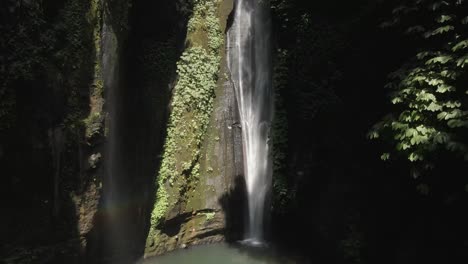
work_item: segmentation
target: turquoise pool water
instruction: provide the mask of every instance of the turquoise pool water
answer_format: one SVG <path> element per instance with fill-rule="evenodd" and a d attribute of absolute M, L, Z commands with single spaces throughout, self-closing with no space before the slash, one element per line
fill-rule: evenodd
<path fill-rule="evenodd" d="M 147 259 L 140 262 L 142 264 L 297 264 L 303 264 L 284 257 L 279 256 L 275 250 L 268 248 L 258 248 L 247 247 L 240 245 L 215 244 L 213 245 L 199 246 L 187 249 L 181 249 L 171 253 L 161 256 Z"/>

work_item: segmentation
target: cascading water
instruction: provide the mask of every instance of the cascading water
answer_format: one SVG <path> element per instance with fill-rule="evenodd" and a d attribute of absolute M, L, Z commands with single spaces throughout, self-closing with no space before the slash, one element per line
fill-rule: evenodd
<path fill-rule="evenodd" d="M 122 249 L 126 248 L 125 242 L 126 231 L 123 227 L 123 216 L 119 206 L 122 200 L 122 181 L 123 173 L 122 166 L 124 162 L 122 154 L 120 139 L 122 136 L 120 133 L 122 111 L 120 107 L 120 100 L 121 96 L 119 92 L 120 83 L 118 78 L 119 74 L 117 36 L 109 22 L 105 19 L 102 26 L 101 45 L 101 49 L 102 77 L 105 89 L 107 91 L 106 100 L 106 106 L 108 113 L 106 122 L 107 130 L 107 142 L 105 152 L 105 176 L 103 182 L 103 213 L 105 216 L 105 225 L 103 228 L 103 238 L 105 242 L 103 244 L 103 255 L 109 258 L 123 258 L 126 252 Z"/>
<path fill-rule="evenodd" d="M 248 197 L 248 228 L 245 236 L 246 242 L 253 244 L 261 244 L 264 239 L 264 232 L 265 212 L 268 207 L 268 197 L 271 187 L 272 164 L 270 155 L 268 138 L 273 112 L 273 100 L 271 54 L 271 25 L 269 13 L 269 2 L 265 0 L 237 0 L 235 7 L 235 14 L 233 23 L 228 33 L 228 64 L 235 89 L 240 116 L 243 141 L 245 175 Z"/>

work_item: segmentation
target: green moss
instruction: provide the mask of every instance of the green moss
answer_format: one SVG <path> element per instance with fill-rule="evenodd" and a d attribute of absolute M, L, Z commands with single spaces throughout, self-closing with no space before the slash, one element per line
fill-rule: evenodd
<path fill-rule="evenodd" d="M 219 51 L 223 43 L 223 35 L 220 29 L 219 20 L 216 16 L 216 12 L 219 0 L 195 0 L 193 15 L 188 24 L 189 32 L 187 39 L 190 45 L 183 53 L 177 64 L 177 73 L 179 78 L 174 90 L 172 105 L 172 112 L 169 119 L 161 167 L 159 171 L 157 180 L 158 190 L 156 196 L 156 202 L 151 217 L 151 229 L 150 236 L 155 233 L 158 226 L 164 218 L 169 208 L 179 201 L 181 197 L 188 194 L 187 190 L 194 189 L 200 177 L 200 149 L 207 130 L 211 114 L 213 110 L 214 92 L 217 84 L 220 61 Z"/>
<path fill-rule="evenodd" d="M 206 217 L 206 221 L 208 221 L 213 220 L 216 214 L 215 212 L 209 212 L 205 213 L 200 213 L 200 215 L 202 215 Z"/>
<path fill-rule="evenodd" d="M 96 54 L 94 62 L 94 84 L 93 95 L 96 96 L 102 97 L 104 90 L 104 86 L 102 78 L 101 64 L 100 60 L 101 48 L 102 21 L 102 7 L 100 4 L 100 0 L 92 0 L 90 9 L 88 15 L 88 19 L 94 23 L 92 23 L 94 26 L 93 31 L 94 49 Z"/>

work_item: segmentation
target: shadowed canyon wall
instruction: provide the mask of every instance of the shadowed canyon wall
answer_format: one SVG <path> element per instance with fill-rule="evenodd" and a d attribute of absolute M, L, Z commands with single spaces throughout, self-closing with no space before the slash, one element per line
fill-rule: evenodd
<path fill-rule="evenodd" d="M 242 134 L 233 84 L 226 64 L 227 32 L 233 22 L 233 0 L 67 0 L 27 1 L 5 0 L 0 4 L 0 154 L 1 181 L 0 258 L 7 263 L 129 263 L 143 256 L 153 256 L 190 245 L 242 239 L 247 206 L 243 171 Z M 388 164 L 379 160 L 383 147 L 369 142 L 366 135 L 371 126 L 391 108 L 384 85 L 388 74 L 404 63 L 419 45 L 396 31 L 385 31 L 378 27 L 384 17 L 390 16 L 395 1 L 349 1 L 271 0 L 273 27 L 275 114 L 269 138 L 272 142 L 273 176 L 271 232 L 270 237 L 276 245 L 323 264 L 384 263 L 458 263 L 456 259 L 466 259 L 467 227 L 465 177 L 466 162 L 461 165 L 449 156 L 442 156 L 444 164 L 426 177 L 410 178 L 411 167 L 402 161 Z"/>
<path fill-rule="evenodd" d="M 2 63 L 0 163 L 7 178 L 2 187 L 2 209 L 8 217 L 2 220 L 2 235 L 5 239 L 1 255 L 14 263 L 41 261 L 78 263 L 108 261 L 129 262 L 145 253 L 149 255 L 160 254 L 186 244 L 196 244 L 223 240 L 225 236 L 234 237 L 242 232 L 230 231 L 242 229 L 243 209 L 242 152 L 234 92 L 226 71 L 224 45 L 224 30 L 233 5 L 231 1 L 166 1 L 155 3 L 144 1 L 83 1 L 68 0 L 43 3 L 7 1 L 1 8 L 4 36 L 10 36 L 11 42 L 2 41 Z M 201 71 L 188 75 L 188 79 L 205 76 L 209 82 L 205 103 L 209 107 L 199 116 L 192 116 L 196 111 L 189 110 L 183 121 L 191 126 L 192 144 L 181 137 L 174 144 L 187 147 L 179 150 L 174 170 L 178 175 L 169 183 L 160 184 L 161 171 L 171 132 L 171 115 L 180 110 L 173 102 L 178 100 L 178 84 L 185 76 L 176 68 L 184 61 L 183 54 L 195 46 L 194 52 L 211 63 Z M 171 199 L 156 225 L 151 215 L 158 202 L 157 191 L 167 189 Z M 200 5 L 209 9 L 209 14 L 202 13 Z"/>

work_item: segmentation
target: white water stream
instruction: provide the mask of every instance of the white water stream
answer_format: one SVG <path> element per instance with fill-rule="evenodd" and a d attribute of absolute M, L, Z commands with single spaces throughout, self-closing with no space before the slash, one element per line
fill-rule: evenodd
<path fill-rule="evenodd" d="M 272 164 L 268 137 L 273 114 L 273 100 L 271 54 L 271 25 L 269 13 L 269 4 L 267 0 L 237 0 L 235 4 L 235 14 L 233 24 L 228 33 L 228 63 L 234 85 L 240 115 L 243 143 L 245 177 L 248 195 L 248 223 L 245 238 L 248 243 L 255 244 L 262 244 L 264 240 L 266 214 L 269 210 L 269 203 L 268 198 L 271 188 Z"/>

